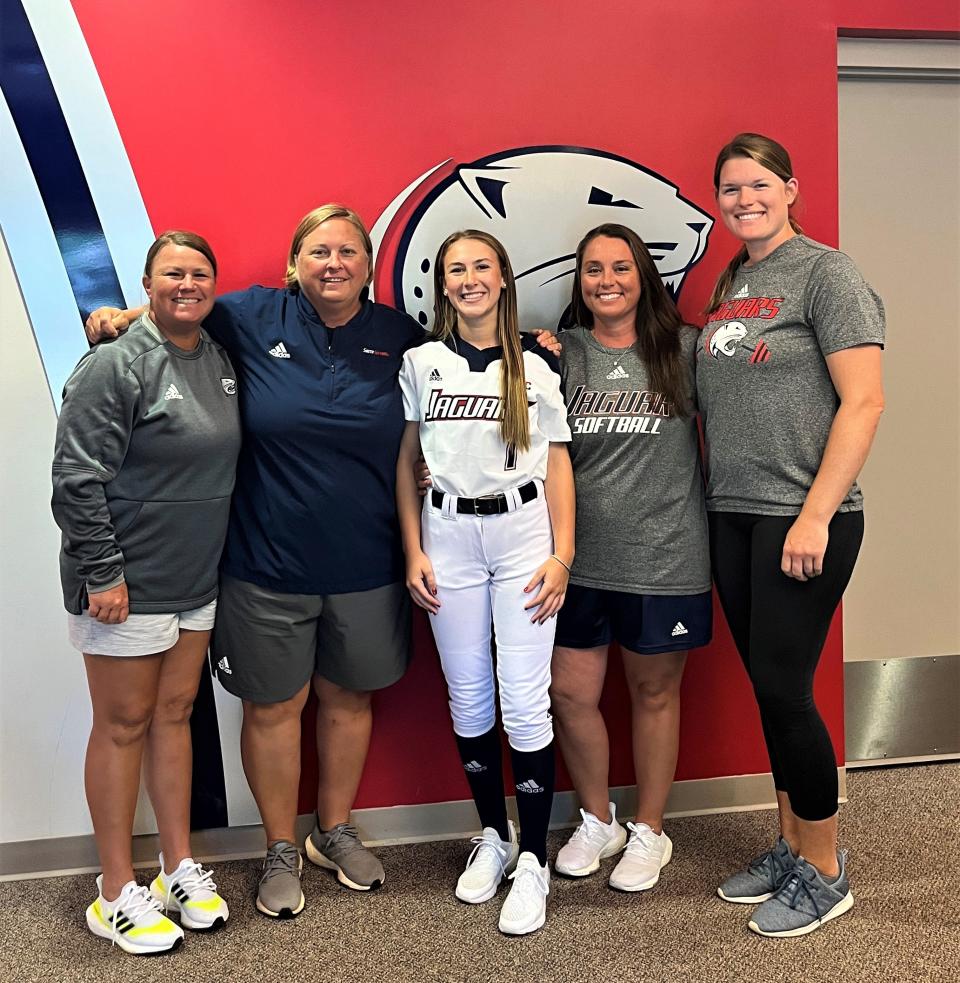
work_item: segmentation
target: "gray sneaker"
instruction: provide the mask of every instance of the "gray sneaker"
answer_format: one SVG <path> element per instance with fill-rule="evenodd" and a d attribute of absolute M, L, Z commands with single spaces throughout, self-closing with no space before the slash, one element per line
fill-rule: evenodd
<path fill-rule="evenodd" d="M 317 823 L 305 842 L 305 850 L 310 861 L 319 866 L 336 871 L 339 882 L 349 888 L 359 891 L 366 891 L 380 887 L 385 879 L 384 869 L 378 858 L 360 842 L 356 827 L 349 823 L 341 823 L 324 832 Z"/>
<path fill-rule="evenodd" d="M 761 935 L 780 938 L 801 936 L 814 931 L 829 921 L 848 911 L 854 903 L 845 868 L 846 853 L 842 850 L 838 855 L 840 872 L 835 881 L 827 882 L 815 867 L 801 857 L 773 896 L 758 907 L 748 925 L 750 929 Z"/>
<path fill-rule="evenodd" d="M 305 901 L 301 888 L 302 858 L 296 846 L 288 841 L 277 841 L 268 847 L 258 888 L 256 904 L 259 911 L 269 916 L 279 918 L 293 918 L 302 911 Z"/>
<path fill-rule="evenodd" d="M 785 840 L 780 836 L 775 847 L 751 861 L 746 870 L 739 871 L 726 880 L 717 890 L 719 896 L 729 902 L 748 904 L 757 904 L 771 898 L 787 875 L 796 866 L 797 858 Z"/>

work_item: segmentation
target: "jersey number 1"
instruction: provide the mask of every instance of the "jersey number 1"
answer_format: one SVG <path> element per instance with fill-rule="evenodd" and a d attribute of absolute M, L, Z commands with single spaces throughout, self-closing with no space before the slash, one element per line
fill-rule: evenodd
<path fill-rule="evenodd" d="M 517 470 L 517 451 L 515 445 L 511 444 L 507 444 L 504 468 L 505 471 Z"/>

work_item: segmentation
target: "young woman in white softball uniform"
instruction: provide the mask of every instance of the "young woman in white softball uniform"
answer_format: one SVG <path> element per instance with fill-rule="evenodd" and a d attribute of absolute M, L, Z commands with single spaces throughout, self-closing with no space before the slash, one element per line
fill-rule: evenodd
<path fill-rule="evenodd" d="M 428 611 L 447 684 L 456 739 L 483 829 L 455 891 L 459 900 L 477 904 L 493 897 L 504 875 L 514 881 L 499 918 L 501 932 L 524 935 L 544 925 L 550 876 L 546 858 L 546 838 L 554 787 L 553 727 L 549 710 L 550 670 L 556 615 L 563 603 L 574 553 L 574 486 L 567 446 L 570 436 L 556 358 L 519 333 L 514 275 L 502 244 L 485 232 L 467 231 L 452 234 L 439 249 L 435 265 L 435 322 L 431 341 L 405 354 L 400 376 L 406 422 L 397 468 L 397 501 L 407 565 L 407 585 L 416 604 Z M 506 814 L 499 735 L 496 725 L 496 690 L 499 685 L 502 721 L 509 740 L 521 830 L 519 836 Z M 433 487 L 421 504 L 412 470 L 421 450 L 432 475 Z M 496 665 L 491 655 L 491 626 L 496 637 Z"/>

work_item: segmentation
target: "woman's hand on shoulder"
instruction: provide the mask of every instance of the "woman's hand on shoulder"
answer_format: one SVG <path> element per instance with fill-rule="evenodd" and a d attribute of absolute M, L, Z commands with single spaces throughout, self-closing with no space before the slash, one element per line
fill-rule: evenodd
<path fill-rule="evenodd" d="M 437 596 L 437 585 L 431 562 L 422 550 L 407 556 L 406 586 L 414 603 L 431 614 L 436 614 L 441 604 Z"/>
<path fill-rule="evenodd" d="M 531 332 L 535 337 L 538 344 L 552 353 L 557 356 L 561 355 L 563 348 L 557 336 L 548 329 L 532 329 Z"/>
<path fill-rule="evenodd" d="M 101 307 L 91 313 L 85 323 L 85 333 L 90 344 L 96 344 L 102 341 L 118 337 L 120 333 L 125 332 L 134 318 L 130 316 L 133 312 L 111 307 Z M 138 311 L 135 316 L 140 316 Z"/>
<path fill-rule="evenodd" d="M 122 583 L 104 592 L 88 592 L 89 615 L 104 624 L 121 624 L 127 620 L 129 613 L 129 601 L 126 583 Z"/>
<path fill-rule="evenodd" d="M 829 538 L 829 523 L 800 514 L 787 533 L 782 552 L 781 569 L 784 574 L 800 581 L 805 581 L 822 573 L 823 569 L 823 561 Z"/>
<path fill-rule="evenodd" d="M 531 619 L 532 623 L 542 624 L 547 620 L 557 614 L 563 605 L 569 580 L 569 571 L 566 565 L 555 556 L 551 555 L 537 570 L 523 591 L 528 594 L 536 588 L 536 592 L 524 606 L 525 610 L 537 609 Z"/>

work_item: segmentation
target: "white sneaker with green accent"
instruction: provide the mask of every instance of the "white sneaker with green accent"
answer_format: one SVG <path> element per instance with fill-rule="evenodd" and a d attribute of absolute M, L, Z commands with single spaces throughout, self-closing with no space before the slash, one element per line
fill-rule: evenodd
<path fill-rule="evenodd" d="M 102 894 L 102 874 L 97 877 L 98 897 L 86 910 L 87 926 L 93 934 L 109 940 L 131 954 L 144 955 L 161 953 L 175 950 L 182 943 L 184 936 L 182 929 L 164 915 L 160 904 L 151 894 L 147 888 L 130 881 L 124 885 L 118 898 L 114 901 L 107 901 Z"/>
<path fill-rule="evenodd" d="M 196 931 L 208 931 L 223 925 L 229 917 L 229 910 L 226 902 L 217 892 L 217 886 L 212 877 L 212 871 L 203 869 L 201 865 L 190 858 L 183 859 L 175 871 L 169 874 L 165 872 L 163 853 L 160 853 L 160 872 L 150 886 L 151 894 L 163 905 L 166 912 L 172 910 L 180 912 L 180 922 L 183 927 Z"/>
<path fill-rule="evenodd" d="M 502 908 L 499 920 L 499 929 L 503 934 L 518 935 L 530 934 L 545 924 L 547 899 L 550 888 L 550 875 L 549 864 L 541 867 L 537 858 L 531 851 L 520 853 L 515 871 L 509 877 L 513 883 Z"/>
<path fill-rule="evenodd" d="M 672 858 L 672 842 L 665 832 L 655 833 L 650 826 L 644 823 L 635 824 L 628 821 L 627 828 L 632 832 L 623 856 L 611 874 L 609 881 L 610 887 L 621 891 L 634 892 L 649 889 L 657 883 L 661 870 Z"/>

